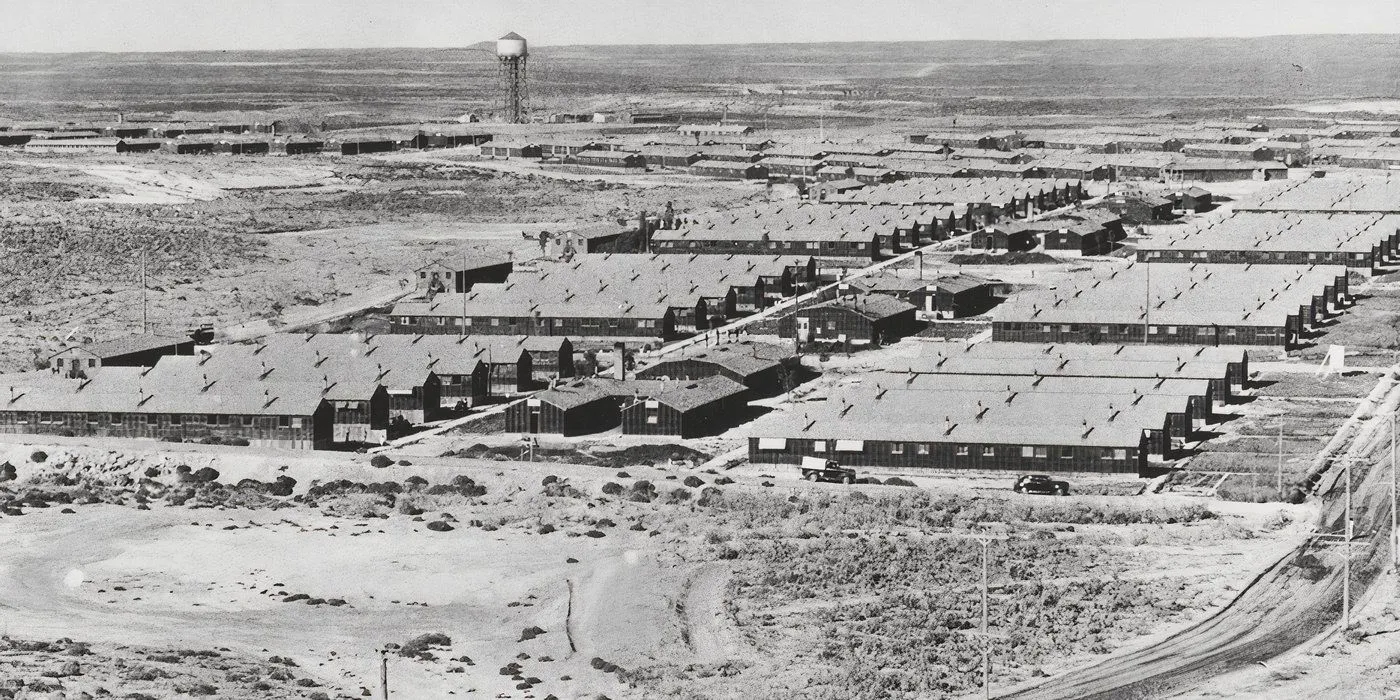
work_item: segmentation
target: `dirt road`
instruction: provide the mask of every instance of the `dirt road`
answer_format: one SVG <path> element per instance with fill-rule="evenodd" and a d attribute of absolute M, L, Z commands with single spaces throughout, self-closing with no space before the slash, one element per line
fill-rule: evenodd
<path fill-rule="evenodd" d="M 733 657 L 736 651 L 745 648 L 743 641 L 726 613 L 727 587 L 730 575 L 729 569 L 721 563 L 711 563 L 703 566 L 691 581 L 684 600 L 685 620 L 689 645 L 694 651 L 697 661 L 704 663 L 717 663 Z"/>
<path fill-rule="evenodd" d="M 1215 676 L 1272 658 L 1338 626 L 1341 618 L 1344 556 L 1347 547 L 1333 538 L 1314 537 L 1266 570 L 1225 607 L 1211 617 L 1157 644 L 999 695 L 1023 700 L 1059 698 L 1135 698 L 1162 697 L 1186 690 Z M 1353 599 L 1358 599 L 1383 568 L 1389 536 L 1388 414 L 1400 400 L 1400 385 L 1392 385 L 1381 400 L 1362 407 L 1367 416 L 1356 425 L 1348 421 L 1346 444 L 1333 454 L 1357 459 L 1353 464 L 1355 540 L 1351 543 Z M 1344 470 L 1335 464 L 1318 487 L 1322 505 L 1316 529 L 1320 535 L 1344 532 Z"/>

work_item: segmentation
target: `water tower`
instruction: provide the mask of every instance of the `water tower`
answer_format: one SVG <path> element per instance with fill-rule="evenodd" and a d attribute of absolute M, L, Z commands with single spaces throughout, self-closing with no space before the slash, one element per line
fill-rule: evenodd
<path fill-rule="evenodd" d="M 512 32 L 497 40 L 498 73 L 503 104 L 503 116 L 508 123 L 524 123 L 528 121 L 528 95 L 527 72 L 528 47 L 525 39 L 516 33 Z"/>

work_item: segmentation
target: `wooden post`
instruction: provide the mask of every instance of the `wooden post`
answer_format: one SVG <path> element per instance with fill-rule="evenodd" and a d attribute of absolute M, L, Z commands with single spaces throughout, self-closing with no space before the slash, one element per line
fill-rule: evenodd
<path fill-rule="evenodd" d="M 388 672 L 387 671 L 387 649 L 380 649 L 379 652 L 381 657 L 380 672 L 381 700 L 389 700 Z"/>

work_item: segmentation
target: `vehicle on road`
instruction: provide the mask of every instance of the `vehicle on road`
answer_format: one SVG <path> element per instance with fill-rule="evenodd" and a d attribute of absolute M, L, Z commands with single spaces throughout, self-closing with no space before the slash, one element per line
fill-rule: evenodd
<path fill-rule="evenodd" d="M 820 481 L 853 484 L 856 480 L 856 473 L 854 469 L 841 466 L 838 461 L 813 457 L 803 457 L 800 467 L 803 478 L 809 481 L 816 482 Z"/>
<path fill-rule="evenodd" d="M 1069 494 L 1070 488 L 1068 481 L 1054 480 L 1047 475 L 1023 475 L 1017 478 L 1012 489 L 1017 493 L 1064 496 Z"/>

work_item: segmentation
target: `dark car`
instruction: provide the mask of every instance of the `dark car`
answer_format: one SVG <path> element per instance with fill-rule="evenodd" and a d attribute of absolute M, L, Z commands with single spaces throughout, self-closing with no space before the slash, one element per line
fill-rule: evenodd
<path fill-rule="evenodd" d="M 1065 481 L 1055 480 L 1046 475 L 1022 475 L 1015 482 L 1013 490 L 1018 493 L 1065 496 L 1069 494 L 1070 490 L 1069 483 Z"/>

